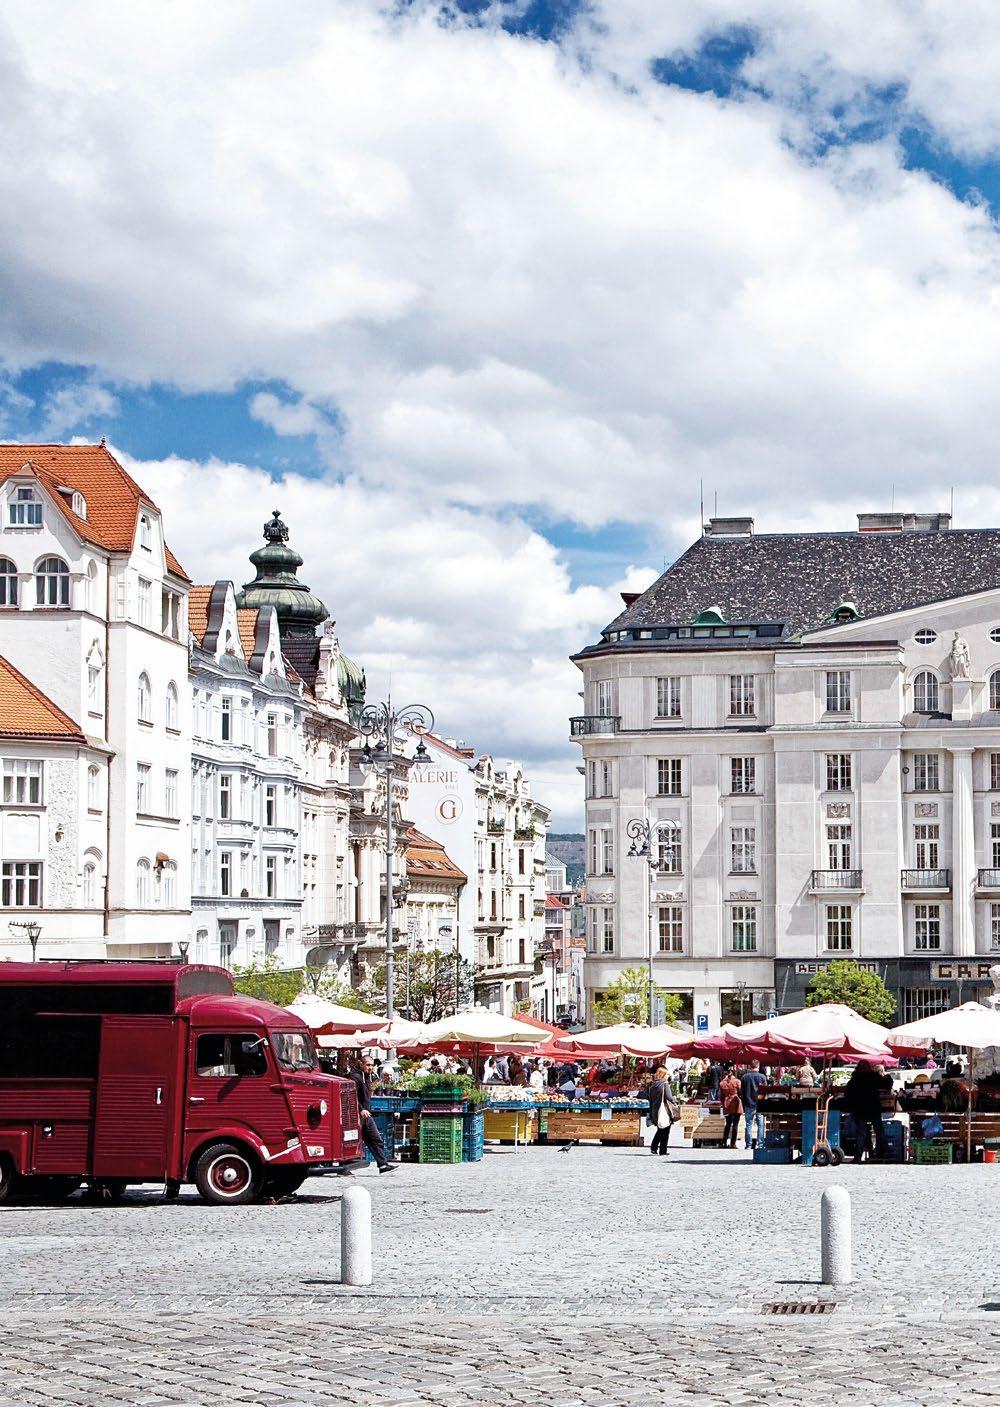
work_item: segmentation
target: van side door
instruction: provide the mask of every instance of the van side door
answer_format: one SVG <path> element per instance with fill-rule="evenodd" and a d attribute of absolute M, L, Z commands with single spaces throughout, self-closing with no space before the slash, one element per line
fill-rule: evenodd
<path fill-rule="evenodd" d="M 181 1075 L 178 1051 L 178 1025 L 177 1018 L 154 1016 L 105 1015 L 102 1020 L 99 1061 L 93 1159 L 93 1175 L 141 1180 L 162 1180 L 167 1174 L 171 1132 L 176 1118 L 176 1102 Z"/>

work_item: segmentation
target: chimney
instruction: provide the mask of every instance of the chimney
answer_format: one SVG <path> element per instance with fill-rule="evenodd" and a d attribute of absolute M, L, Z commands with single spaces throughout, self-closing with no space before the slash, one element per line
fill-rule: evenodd
<path fill-rule="evenodd" d="M 754 517 L 711 517 L 705 527 L 705 535 L 711 537 L 749 537 L 753 535 L 754 529 Z"/>
<path fill-rule="evenodd" d="M 627 609 L 632 606 L 642 593 L 627 591 L 620 593 L 624 605 Z"/>
<path fill-rule="evenodd" d="M 858 516 L 858 532 L 911 532 L 934 533 L 950 530 L 951 515 L 947 513 L 862 512 Z"/>

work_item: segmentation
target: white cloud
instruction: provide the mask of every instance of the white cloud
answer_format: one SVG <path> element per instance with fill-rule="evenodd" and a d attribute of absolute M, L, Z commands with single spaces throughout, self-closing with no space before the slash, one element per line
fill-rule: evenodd
<path fill-rule="evenodd" d="M 283 436 L 320 435 L 329 433 L 332 425 L 322 412 L 301 398 L 293 401 L 284 400 L 270 392 L 258 392 L 251 398 L 248 408 L 252 417 L 272 428 L 276 433 Z"/>
<path fill-rule="evenodd" d="M 48 392 L 42 404 L 41 435 L 47 439 L 57 439 L 98 423 L 105 426 L 117 416 L 119 406 L 116 396 L 105 387 L 89 381 L 67 382 Z"/>

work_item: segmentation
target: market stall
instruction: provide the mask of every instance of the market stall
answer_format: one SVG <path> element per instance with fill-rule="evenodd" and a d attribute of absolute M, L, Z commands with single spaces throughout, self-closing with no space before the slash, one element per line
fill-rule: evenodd
<path fill-rule="evenodd" d="M 932 1109 L 925 1103 L 922 1111 L 925 1123 L 932 1120 L 941 1129 L 928 1140 L 933 1145 L 935 1137 L 954 1150 L 956 1146 L 956 1131 L 964 1147 L 965 1161 L 971 1161 L 974 1150 L 1000 1137 L 1000 1081 L 994 1079 L 989 1086 L 984 1082 L 977 1090 L 971 1052 L 1000 1047 L 1000 1012 L 971 1000 L 952 1009 L 895 1028 L 888 1033 L 888 1043 L 893 1049 L 920 1048 L 926 1051 L 934 1045 L 956 1046 L 966 1050 L 968 1065 L 965 1081 L 952 1081 L 956 1095 L 964 1094 L 965 1108 L 960 1114 L 962 1128 L 956 1129 L 957 1109 L 944 1107 Z M 946 1101 L 945 1081 L 941 1081 L 937 1102 Z"/>

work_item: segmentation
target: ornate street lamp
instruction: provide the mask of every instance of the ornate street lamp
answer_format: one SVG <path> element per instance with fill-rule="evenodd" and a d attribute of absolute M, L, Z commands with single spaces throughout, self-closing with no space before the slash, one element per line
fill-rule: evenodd
<path fill-rule="evenodd" d="M 676 835 L 680 828 L 676 821 L 653 821 L 647 818 L 635 818 L 626 825 L 626 833 L 631 843 L 627 854 L 629 858 L 645 860 L 644 895 L 645 919 L 647 931 L 647 959 L 649 983 L 648 1010 L 648 1023 L 652 1027 L 654 1020 L 653 931 L 651 908 L 651 874 L 659 865 L 659 840 L 664 833 Z"/>
<path fill-rule="evenodd" d="M 26 936 L 31 946 L 32 956 L 32 962 L 37 961 L 37 948 L 41 932 L 41 925 L 34 921 L 21 922 L 17 921 L 10 921 L 8 926 L 12 936 L 17 936 L 19 931 Z"/>
<path fill-rule="evenodd" d="M 393 781 L 397 767 L 407 761 L 395 751 L 396 745 L 405 742 L 410 736 L 431 731 L 434 725 L 433 712 L 421 703 L 395 708 L 390 697 L 384 702 L 366 705 L 359 718 L 358 729 L 365 741 L 360 761 L 383 774 L 385 780 L 386 866 L 385 933 L 386 953 L 386 1013 L 389 1020 L 394 1019 L 394 960 L 393 937 L 395 903 L 393 877 L 394 841 L 393 836 Z M 421 765 L 429 760 L 426 746 L 419 740 L 412 763 L 403 768 L 403 776 L 409 769 L 409 765 Z"/>

